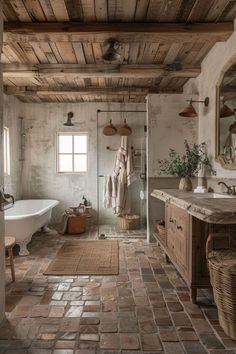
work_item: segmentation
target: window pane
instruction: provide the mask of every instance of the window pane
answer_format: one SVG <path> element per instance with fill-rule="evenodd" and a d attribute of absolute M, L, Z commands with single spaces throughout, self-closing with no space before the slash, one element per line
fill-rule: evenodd
<path fill-rule="evenodd" d="M 87 136 L 83 135 L 76 135 L 78 136 L 74 136 L 74 152 L 77 153 L 87 153 Z"/>
<path fill-rule="evenodd" d="M 59 155 L 59 172 L 72 172 L 73 170 L 72 155 Z"/>
<path fill-rule="evenodd" d="M 74 171 L 77 172 L 87 172 L 87 155 L 74 155 Z"/>
<path fill-rule="evenodd" d="M 71 136 L 63 135 L 59 135 L 59 153 L 72 153 L 72 136 L 70 135 Z"/>

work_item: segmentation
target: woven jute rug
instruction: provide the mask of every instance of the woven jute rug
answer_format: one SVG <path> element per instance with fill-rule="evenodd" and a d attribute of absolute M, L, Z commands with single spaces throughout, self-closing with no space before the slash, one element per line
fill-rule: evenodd
<path fill-rule="evenodd" d="M 119 246 L 117 241 L 104 240 L 96 241 L 81 241 L 66 241 L 58 252 L 55 259 L 50 263 L 44 274 L 47 275 L 96 275 L 116 275 L 119 271 Z"/>

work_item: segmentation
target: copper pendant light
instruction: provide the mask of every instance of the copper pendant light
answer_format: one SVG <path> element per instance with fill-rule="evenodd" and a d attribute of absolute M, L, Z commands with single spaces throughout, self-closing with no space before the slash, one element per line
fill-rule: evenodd
<path fill-rule="evenodd" d="M 207 97 L 203 100 L 198 101 L 190 99 L 186 101 L 190 103 L 188 105 L 181 113 L 180 111 L 179 116 L 193 118 L 198 116 L 198 115 L 194 107 L 193 108 L 193 103 L 204 103 L 204 104 L 206 108 L 209 104 L 209 98 Z"/>
<path fill-rule="evenodd" d="M 179 113 L 179 116 L 186 117 L 197 117 L 198 115 L 195 109 L 192 104 L 192 100 L 191 99 L 188 105 L 183 111 Z"/>
<path fill-rule="evenodd" d="M 220 118 L 224 118 L 229 117 L 234 115 L 234 111 L 228 107 L 224 102 L 223 105 L 220 110 Z"/>
<path fill-rule="evenodd" d="M 117 131 L 116 127 L 112 124 L 112 120 L 110 120 L 109 123 L 109 125 L 105 126 L 103 129 L 103 134 L 107 136 L 112 136 L 116 134 L 117 132 Z"/>
<path fill-rule="evenodd" d="M 122 136 L 127 136 L 131 135 L 132 131 L 131 127 L 127 124 L 126 119 L 124 119 L 124 124 L 120 127 L 118 129 L 118 134 Z"/>

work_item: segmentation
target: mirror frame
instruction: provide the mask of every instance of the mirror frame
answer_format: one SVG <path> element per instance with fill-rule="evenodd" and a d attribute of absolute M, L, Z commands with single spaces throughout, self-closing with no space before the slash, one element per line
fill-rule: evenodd
<path fill-rule="evenodd" d="M 236 163 L 226 164 L 223 159 L 223 158 L 219 153 L 219 141 L 220 131 L 219 126 L 220 122 L 220 118 L 219 114 L 220 110 L 220 87 L 225 74 L 230 67 L 234 64 L 236 64 L 236 55 L 233 55 L 229 61 L 224 65 L 222 69 L 219 77 L 216 84 L 216 107 L 215 128 L 215 158 L 216 162 L 220 163 L 221 167 L 228 170 L 236 170 Z"/>

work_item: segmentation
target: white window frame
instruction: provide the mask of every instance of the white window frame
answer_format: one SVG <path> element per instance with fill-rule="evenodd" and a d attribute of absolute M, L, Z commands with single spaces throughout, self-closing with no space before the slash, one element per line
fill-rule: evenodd
<path fill-rule="evenodd" d="M 9 176 L 10 174 L 10 135 L 9 128 L 5 126 L 4 125 L 3 132 L 3 143 L 4 161 L 4 174 L 5 176 Z"/>
<path fill-rule="evenodd" d="M 57 134 L 56 141 L 57 139 L 56 150 L 56 168 L 57 174 L 62 175 L 69 174 L 84 175 L 88 174 L 88 133 L 86 132 L 58 132 Z M 73 141 L 72 142 L 72 153 L 59 153 L 59 137 L 62 136 L 72 136 Z M 86 153 L 74 153 L 74 136 L 86 136 L 87 138 L 87 149 Z M 59 171 L 59 155 L 72 155 L 72 161 L 73 171 L 68 171 L 62 172 L 64 171 Z M 77 155 L 86 155 L 87 159 L 86 160 L 87 164 L 86 167 L 86 171 L 74 171 L 74 156 Z"/>

